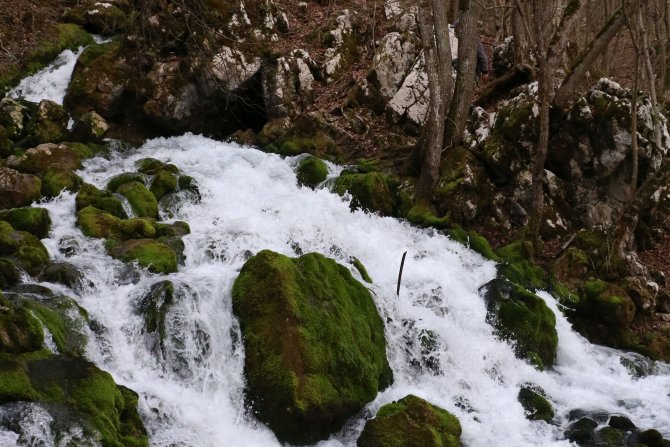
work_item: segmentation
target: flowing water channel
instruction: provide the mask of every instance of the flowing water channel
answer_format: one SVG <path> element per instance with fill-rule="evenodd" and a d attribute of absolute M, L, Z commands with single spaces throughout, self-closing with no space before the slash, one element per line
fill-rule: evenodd
<path fill-rule="evenodd" d="M 415 228 L 399 220 L 349 210 L 349 202 L 324 188 L 315 190 L 298 186 L 294 171 L 300 157 L 284 158 L 256 150 L 188 134 L 180 137 L 150 140 L 141 148 L 112 152 L 111 157 L 89 159 L 79 174 L 87 181 L 103 189 L 112 176 L 135 169 L 135 161 L 149 156 L 177 165 L 182 173 L 196 178 L 201 197 L 199 201 L 185 194 L 183 202 L 164 206 L 161 217 L 167 221 L 182 220 L 189 222 L 192 233 L 184 237 L 186 261 L 177 274 L 161 275 L 135 271 L 104 253 L 103 241 L 84 237 L 75 224 L 74 195 L 66 192 L 54 200 L 39 205 L 48 208 L 54 225 L 49 238 L 43 240 L 54 260 L 66 260 L 84 271 L 87 285 L 76 291 L 46 283 L 42 284 L 66 293 L 87 309 L 97 329 L 89 335 L 87 356 L 120 383 L 140 393 L 139 408 L 154 446 L 279 446 L 272 432 L 247 413 L 243 405 L 243 349 L 231 302 L 231 287 L 246 258 L 267 248 L 290 256 L 311 252 L 319 252 L 350 268 L 354 277 L 361 278 L 349 262 L 355 257 L 362 261 L 374 282 L 368 287 L 385 324 L 388 358 L 394 374 L 394 384 L 382 393 L 357 417 L 320 446 L 354 446 L 365 421 L 382 405 L 413 393 L 457 415 L 463 427 L 462 442 L 467 447 L 569 446 L 564 437 L 568 411 L 578 409 L 626 415 L 640 428 L 655 428 L 670 437 L 670 364 L 647 364 L 649 374 L 639 378 L 623 365 L 640 360 L 635 356 L 591 344 L 573 331 L 550 294 L 540 293 L 556 314 L 559 343 L 556 367 L 543 373 L 515 357 L 511 345 L 496 338 L 487 320 L 482 286 L 495 277 L 495 264 L 438 232 Z M 155 349 L 155 340 L 145 332 L 137 304 L 152 285 L 167 278 L 176 285 L 177 304 L 168 313 L 170 340 L 162 352 Z M 543 388 L 557 413 L 557 425 L 528 421 L 517 398 L 520 387 L 529 383 Z M 408 251 L 399 298 L 395 290 L 401 254 Z M 0 445 L 9 434 L 0 432 Z M 329 166 L 334 176 L 341 168 Z"/>

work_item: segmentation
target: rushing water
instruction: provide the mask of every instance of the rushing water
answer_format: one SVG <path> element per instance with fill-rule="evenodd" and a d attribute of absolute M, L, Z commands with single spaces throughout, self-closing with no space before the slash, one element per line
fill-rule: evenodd
<path fill-rule="evenodd" d="M 187 135 L 150 141 L 138 150 L 113 153 L 111 159 L 97 158 L 87 161 L 80 175 L 87 181 L 103 188 L 110 177 L 135 169 L 134 162 L 149 156 L 177 165 L 183 173 L 196 178 L 202 200 L 187 200 L 163 210 L 164 220 L 186 220 L 193 231 L 184 238 L 186 261 L 178 273 L 162 276 L 143 271 L 138 274 L 106 254 L 101 240 L 85 238 L 75 225 L 74 195 L 66 192 L 45 204 L 54 223 L 50 238 L 43 240 L 54 260 L 67 260 L 83 271 L 87 280 L 76 292 L 54 284 L 43 284 L 67 293 L 87 309 L 98 330 L 90 335 L 87 356 L 114 376 L 116 381 L 140 393 L 139 409 L 149 431 L 152 446 L 278 446 L 274 434 L 244 411 L 243 400 L 243 350 L 231 303 L 231 287 L 246 258 L 264 248 L 294 256 L 316 250 L 348 266 L 354 256 L 363 262 L 374 282 L 369 288 L 386 325 L 387 351 L 396 382 L 367 406 L 366 410 L 320 446 L 353 446 L 365 422 L 381 405 L 413 393 L 454 413 L 461 420 L 465 447 L 513 446 L 569 446 L 563 438 L 567 413 L 572 409 L 595 410 L 626 415 L 641 428 L 653 427 L 670 437 L 670 366 L 660 363 L 651 365 L 652 374 L 636 379 L 623 364 L 638 360 L 615 350 L 594 346 L 573 331 L 550 295 L 540 293 L 557 315 L 559 342 L 557 365 L 550 371 L 540 372 L 514 356 L 511 346 L 495 338 L 491 326 L 486 323 L 486 311 L 480 288 L 495 276 L 495 265 L 436 231 L 418 229 L 395 219 L 349 211 L 348 201 L 324 189 L 313 190 L 297 186 L 294 170 L 299 157 L 285 159 L 249 148 L 214 141 L 200 136 Z M 155 282 L 170 279 L 176 286 L 177 303 L 168 314 L 170 341 L 157 353 L 155 339 L 145 333 L 137 306 L 141 298 Z M 517 398 L 521 385 L 536 384 L 544 389 L 557 412 L 557 425 L 528 421 Z M 37 404 L 25 410 L 24 429 L 46 445 L 51 445 L 48 427 L 51 416 Z M 394 292 L 402 252 L 408 251 L 400 297 Z M 17 435 L 0 429 L 0 445 L 14 445 Z M 421 339 L 433 333 L 433 350 L 422 353 Z M 74 426 L 70 438 L 77 440 L 81 432 Z M 340 169 L 330 165 L 332 175 Z M 50 81 L 40 77 L 38 85 Z M 61 82 L 59 96 L 66 88 Z"/>
<path fill-rule="evenodd" d="M 437 232 L 417 229 L 395 219 L 349 211 L 348 202 L 327 191 L 298 187 L 293 169 L 297 161 L 188 134 L 178 138 L 152 140 L 135 152 L 87 161 L 82 177 L 100 188 L 114 175 L 134 169 L 134 161 L 149 156 L 176 164 L 184 173 L 196 177 L 203 200 L 186 202 L 172 213 L 173 219 L 189 221 L 193 233 L 185 237 L 187 264 L 167 277 L 177 285 L 179 300 L 168 318 L 173 341 L 159 356 L 152 349 L 153 343 L 143 331 L 136 303 L 151 285 L 166 277 L 143 272 L 139 277 L 129 276 L 127 267 L 105 255 L 102 241 L 83 237 L 75 225 L 74 195 L 66 193 L 46 205 L 55 223 L 50 238 L 44 241 L 54 259 L 65 259 L 81 268 L 93 284 L 74 296 L 106 330 L 91 339 L 88 353 L 91 359 L 141 396 L 140 408 L 154 446 L 279 445 L 271 432 L 246 414 L 243 405 L 243 355 L 238 327 L 232 312 L 230 290 L 240 268 L 249 255 L 266 248 L 295 257 L 295 250 L 320 252 L 347 266 L 353 256 L 363 261 L 375 283 L 369 287 L 386 324 L 389 357 L 396 383 L 381 394 L 367 408 L 372 415 L 381 405 L 412 392 L 456 414 L 462 423 L 464 444 L 470 447 L 497 445 L 502 438 L 510 446 L 558 446 L 570 444 L 561 438 L 567 412 L 576 408 L 628 415 L 640 428 L 655 427 L 670 435 L 670 369 L 658 363 L 656 374 L 635 379 L 623 365 L 621 352 L 592 345 L 573 332 L 549 295 L 542 295 L 557 314 L 560 343 L 555 370 L 542 373 L 515 357 L 509 345 L 496 339 L 485 320 L 486 310 L 479 288 L 495 276 L 495 265 Z M 556 408 L 559 426 L 528 421 L 516 397 L 521 385 L 531 383 L 542 387 Z M 321 445 L 353 445 L 364 423 L 365 413 Z M 436 335 L 436 347 L 428 366 L 422 361 L 420 337 L 427 330 Z M 400 298 L 394 292 L 402 252 L 408 251 Z"/>

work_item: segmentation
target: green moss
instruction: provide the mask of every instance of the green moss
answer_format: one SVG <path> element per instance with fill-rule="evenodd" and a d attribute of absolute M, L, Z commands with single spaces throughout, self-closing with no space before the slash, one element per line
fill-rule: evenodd
<path fill-rule="evenodd" d="M 50 170 L 45 173 L 42 179 L 42 184 L 41 191 L 43 196 L 52 198 L 57 196 L 64 190 L 73 191 L 77 191 L 83 182 L 81 178 L 72 171 Z"/>
<path fill-rule="evenodd" d="M 133 239 L 124 242 L 110 250 L 110 255 L 115 258 L 128 262 L 137 261 L 140 266 L 146 268 L 153 273 L 166 274 L 178 271 L 177 262 L 177 258 L 175 252 L 165 244 L 151 239 Z"/>
<path fill-rule="evenodd" d="M 500 257 L 495 253 L 486 239 L 474 231 L 467 232 L 460 226 L 457 225 L 450 229 L 448 233 L 450 237 L 485 257 L 494 261 L 500 261 Z"/>
<path fill-rule="evenodd" d="M 297 176 L 298 184 L 314 188 L 320 183 L 324 181 L 327 177 L 328 171 L 326 164 L 320 159 L 313 156 L 309 156 L 301 161 L 297 169 Z"/>
<path fill-rule="evenodd" d="M 49 261 L 48 252 L 44 246 L 38 238 L 27 232 L 15 230 L 8 222 L 0 221 L 0 256 L 7 256 L 12 261 L 31 274 L 35 274 Z"/>
<path fill-rule="evenodd" d="M 137 182 L 145 185 L 146 175 L 141 173 L 131 172 L 127 172 L 115 176 L 110 179 L 107 184 L 106 189 L 112 192 L 116 192 L 120 186 L 130 182 Z"/>
<path fill-rule="evenodd" d="M 77 213 L 77 224 L 81 229 L 83 234 L 89 237 L 100 238 L 121 238 L 120 226 L 121 220 L 117 217 L 91 206 L 88 206 Z"/>
<path fill-rule="evenodd" d="M 497 333 L 501 338 L 510 340 L 515 342 L 515 351 L 518 356 L 533 361 L 536 355 L 545 367 L 553 365 L 557 350 L 558 339 L 555 316 L 542 299 L 520 286 L 501 279 L 496 279 L 488 284 L 487 298 L 489 314 L 488 319 L 494 324 Z"/>
<path fill-rule="evenodd" d="M 124 184 L 118 188 L 117 192 L 122 195 L 127 199 L 136 215 L 139 217 L 147 217 L 157 219 L 158 217 L 158 206 L 155 196 L 141 183 L 133 181 Z"/>
<path fill-rule="evenodd" d="M 0 353 L 12 353 L 16 354 L 24 352 L 36 351 L 42 347 L 44 336 L 40 322 L 23 307 L 14 307 L 0 292 L 0 306 L 3 310 L 0 313 Z"/>
<path fill-rule="evenodd" d="M 32 387 L 30 380 L 24 368 L 20 363 L 6 360 L 0 357 L 0 404 L 17 401 L 30 401 L 35 399 L 39 396 Z"/>
<path fill-rule="evenodd" d="M 179 174 L 179 170 L 176 166 L 172 164 L 168 164 L 156 159 L 152 158 L 143 158 L 145 159 L 138 160 L 135 165 L 140 173 L 151 175 L 155 175 L 162 171 L 174 174 Z"/>
<path fill-rule="evenodd" d="M 604 427 L 596 430 L 596 435 L 599 441 L 599 445 L 605 447 L 615 447 L 624 446 L 625 433 L 620 430 L 610 427 Z"/>
<path fill-rule="evenodd" d="M 87 339 L 84 328 L 87 318 L 86 312 L 81 308 L 70 298 L 63 296 L 58 296 L 46 301 L 41 302 L 28 300 L 24 301 L 24 305 L 34 313 L 49 331 L 60 353 L 75 356 L 84 356 Z"/>
<path fill-rule="evenodd" d="M 518 396 L 518 400 L 522 405 L 526 413 L 526 417 L 530 420 L 542 420 L 550 424 L 554 417 L 554 412 L 553 407 L 549 401 L 540 393 L 528 387 L 522 387 L 519 392 Z"/>
<path fill-rule="evenodd" d="M 79 211 L 89 206 L 108 213 L 118 218 L 123 219 L 128 217 L 124 210 L 122 202 L 118 199 L 109 191 L 105 190 L 100 190 L 91 184 L 85 183 L 81 185 L 81 186 L 75 200 L 76 210 Z"/>
<path fill-rule="evenodd" d="M 384 216 L 394 216 L 396 209 L 396 198 L 392 193 L 388 183 L 389 179 L 386 175 L 376 172 L 364 174 L 345 174 L 338 177 L 333 188 L 336 193 L 342 195 L 348 193 L 352 195 L 351 206 L 351 210 L 361 209 L 371 212 L 376 212 Z"/>
<path fill-rule="evenodd" d="M 0 258 L 0 290 L 7 289 L 19 283 L 21 274 L 15 263 L 10 259 Z"/>
<path fill-rule="evenodd" d="M 134 218 L 130 219 L 122 220 L 119 223 L 118 228 L 121 235 L 122 239 L 131 239 L 154 238 L 156 235 L 156 229 L 151 219 L 143 218 Z"/>
<path fill-rule="evenodd" d="M 151 183 L 150 190 L 158 202 L 162 198 L 167 194 L 176 191 L 178 187 L 178 181 L 176 175 L 166 170 L 160 170 L 155 176 Z"/>
<path fill-rule="evenodd" d="M 576 309 L 579 304 L 580 300 L 579 294 L 572 290 L 567 286 L 561 283 L 555 283 L 552 288 L 552 295 L 558 300 L 560 304 L 568 309 L 572 310 Z"/>
<path fill-rule="evenodd" d="M 14 229 L 28 232 L 41 239 L 46 238 L 51 228 L 51 220 L 48 212 L 45 208 L 29 207 L 15 208 L 10 210 L 0 211 L 0 220 L 8 221 Z"/>
<path fill-rule="evenodd" d="M 504 262 L 499 267 L 499 273 L 504 277 L 510 281 L 532 290 L 544 289 L 548 289 L 548 278 L 545 270 L 534 263 L 533 249 L 531 244 L 526 241 L 516 241 L 498 250 L 498 254 Z"/>
<path fill-rule="evenodd" d="M 601 280 L 589 280 L 584 283 L 582 296 L 577 310 L 579 315 L 589 317 L 607 326 L 618 328 L 625 328 L 629 327 L 633 320 L 635 315 L 635 304 L 625 291 L 619 287 Z"/>
<path fill-rule="evenodd" d="M 245 345 L 245 373 L 247 380 L 246 398 L 258 417 L 269 426 L 281 440 L 294 443 L 310 443 L 324 438 L 341 427 L 345 420 L 356 413 L 381 390 L 391 383 L 392 378 L 386 357 L 383 324 L 368 290 L 354 279 L 348 269 L 317 253 L 310 253 L 295 259 L 265 250 L 246 261 L 233 287 L 233 309 L 239 319 Z"/>
<path fill-rule="evenodd" d="M 460 443 L 461 427 L 457 418 L 445 410 L 431 404 L 422 399 L 412 395 L 408 395 L 399 401 L 382 406 L 374 419 L 367 421 L 366 425 L 357 442 L 357 447 L 458 447 Z"/>
<path fill-rule="evenodd" d="M 411 208 L 408 213 L 407 216 L 408 221 L 413 224 L 424 227 L 431 227 L 441 229 L 445 229 L 450 228 L 451 224 L 449 216 L 437 217 L 434 210 L 428 205 L 424 203 L 418 203 Z"/>
<path fill-rule="evenodd" d="M 88 159 L 98 155 L 106 152 L 107 150 L 105 146 L 101 144 L 92 143 L 72 142 L 66 142 L 62 144 L 65 144 L 73 150 L 79 155 L 81 159 Z"/>
<path fill-rule="evenodd" d="M 170 237 L 187 235 L 191 233 L 190 227 L 187 222 L 180 221 L 176 221 L 171 224 L 161 223 L 156 223 L 156 237 L 161 237 L 166 236 Z"/>
<path fill-rule="evenodd" d="M 362 263 L 358 258 L 353 258 L 353 263 L 352 261 L 353 266 L 357 269 L 361 276 L 363 280 L 367 282 L 368 283 L 373 283 L 372 279 L 369 276 L 365 267 Z"/>

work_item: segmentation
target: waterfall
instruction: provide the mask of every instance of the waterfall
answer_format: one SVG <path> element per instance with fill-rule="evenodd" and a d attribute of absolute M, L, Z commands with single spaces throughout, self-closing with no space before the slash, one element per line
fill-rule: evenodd
<path fill-rule="evenodd" d="M 511 345 L 496 338 L 486 321 L 486 309 L 479 288 L 495 277 L 495 265 L 438 232 L 416 228 L 396 219 L 350 211 L 347 201 L 327 190 L 298 187 L 294 171 L 296 160 L 191 135 L 150 141 L 133 153 L 88 160 L 79 175 L 101 189 L 112 176 L 134 170 L 135 161 L 150 156 L 175 165 L 198 181 L 202 200 L 185 203 L 175 210 L 173 220 L 187 220 L 193 232 L 184 238 L 186 261 L 178 273 L 162 276 L 145 272 L 129 276 L 129 267 L 107 256 L 101 240 L 84 238 L 75 226 L 74 195 L 66 192 L 45 205 L 54 223 L 50 239 L 43 240 L 54 260 L 66 260 L 81 269 L 91 284 L 73 296 L 105 330 L 91 335 L 87 355 L 120 383 L 140 393 L 140 411 L 149 431 L 152 446 L 280 445 L 271 432 L 244 411 L 243 399 L 243 350 L 231 303 L 231 286 L 246 258 L 266 248 L 291 256 L 316 250 L 348 266 L 352 257 L 362 260 L 374 282 L 369 288 L 386 325 L 387 351 L 396 382 L 376 398 L 362 414 L 321 446 L 353 446 L 367 417 L 384 404 L 412 392 L 457 415 L 463 427 L 463 443 L 469 447 L 497 445 L 502 438 L 510 446 L 568 446 L 563 438 L 567 413 L 573 409 L 596 410 L 627 415 L 637 426 L 659 428 L 666 436 L 670 434 L 670 367 L 659 362 L 651 375 L 635 379 L 624 365 L 624 353 L 592 345 L 572 330 L 550 295 L 541 294 L 557 315 L 560 342 L 556 368 L 542 373 L 515 357 Z M 160 352 L 144 331 L 137 303 L 152 285 L 167 278 L 176 285 L 176 303 L 167 318 L 171 341 Z M 543 387 L 556 410 L 558 426 L 527 420 L 517 397 L 520 386 L 531 383 Z M 395 291 L 400 256 L 408 250 L 400 296 Z M 421 339 L 431 336 L 430 353 L 424 350 Z"/>

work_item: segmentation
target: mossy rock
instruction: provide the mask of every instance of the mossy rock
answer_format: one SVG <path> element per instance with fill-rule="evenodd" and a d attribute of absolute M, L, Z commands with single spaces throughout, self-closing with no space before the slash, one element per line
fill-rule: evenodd
<path fill-rule="evenodd" d="M 519 392 L 518 396 L 518 400 L 525 410 L 527 419 L 532 420 L 541 420 L 550 424 L 554 417 L 554 412 L 553 407 L 549 401 L 544 397 L 543 393 L 537 391 L 530 387 L 522 387 Z"/>
<path fill-rule="evenodd" d="M 513 341 L 515 345 L 515 352 L 519 357 L 530 360 L 540 369 L 552 366 L 556 356 L 558 340 L 555 315 L 541 298 L 518 285 L 502 279 L 495 279 L 486 285 L 487 290 L 486 294 L 488 314 L 487 319 L 495 326 L 497 334 L 502 338 Z"/>
<path fill-rule="evenodd" d="M 587 317 L 592 319 L 607 326 L 623 329 L 628 328 L 633 321 L 636 311 L 635 305 L 633 301 L 622 288 L 604 281 L 594 279 L 584 283 L 583 287 L 583 291 L 578 309 L 578 315 Z"/>
<path fill-rule="evenodd" d="M 575 442 L 579 445 L 591 441 L 595 438 L 595 429 L 599 426 L 599 423 L 588 417 L 583 417 L 570 424 L 566 430 L 566 438 L 571 441 Z"/>
<path fill-rule="evenodd" d="M 41 180 L 37 177 L 33 175 L 19 173 L 18 171 L 0 166 L 0 209 L 6 209 L 20 207 L 28 205 L 41 198 Z"/>
<path fill-rule="evenodd" d="M 69 263 L 60 261 L 61 262 L 52 262 L 40 273 L 40 280 L 64 285 L 72 289 L 80 288 L 84 283 L 84 277 L 80 271 L 73 265 Z"/>
<path fill-rule="evenodd" d="M 185 249 L 185 245 L 182 238 L 179 236 L 163 236 L 157 238 L 157 241 L 163 244 L 172 249 L 177 257 L 177 261 L 179 265 L 184 265 L 186 258 L 184 253 Z"/>
<path fill-rule="evenodd" d="M 36 351 L 42 348 L 44 339 L 44 335 L 40 321 L 25 308 L 20 306 L 16 307 L 0 293 L 0 305 L 3 309 L 0 313 L 0 353 L 20 354 L 19 353 Z"/>
<path fill-rule="evenodd" d="M 120 186 L 130 182 L 137 182 L 142 184 L 146 184 L 147 176 L 144 174 L 136 172 L 124 172 L 126 173 L 119 174 L 111 178 L 106 185 L 106 189 L 112 192 L 116 192 Z"/>
<path fill-rule="evenodd" d="M 498 255 L 503 261 L 498 267 L 499 274 L 510 281 L 532 290 L 547 289 L 549 285 L 549 279 L 547 274 L 544 269 L 534 263 L 534 255 L 532 245 L 526 241 L 516 241 L 503 247 L 498 250 Z"/>
<path fill-rule="evenodd" d="M 14 142 L 7 136 L 7 132 L 4 127 L 0 123 L 0 158 L 5 158 L 13 154 L 14 146 Z"/>
<path fill-rule="evenodd" d="M 333 188 L 336 193 L 342 195 L 348 193 L 352 195 L 351 206 L 352 210 L 360 209 L 371 212 L 376 212 L 384 216 L 394 216 L 397 208 L 397 201 L 393 194 L 389 185 L 389 177 L 384 174 L 376 172 L 362 174 L 348 174 L 340 175 L 336 180 Z"/>
<path fill-rule="evenodd" d="M 154 176 L 149 189 L 156 199 L 158 201 L 166 195 L 175 191 L 178 189 L 178 179 L 176 175 L 166 170 L 161 170 Z"/>
<path fill-rule="evenodd" d="M 22 208 L 16 208 L 4 211 L 0 211 L 0 220 L 8 222 L 14 229 L 29 232 L 40 239 L 47 238 L 52 224 L 48 211 L 44 208 L 32 207 L 24 207 Z"/>
<path fill-rule="evenodd" d="M 119 222 L 118 228 L 121 235 L 121 239 L 125 240 L 130 239 L 135 239 L 152 238 L 156 237 L 156 230 L 153 219 L 143 218 L 134 218 L 130 219 L 126 219 Z"/>
<path fill-rule="evenodd" d="M 87 143 L 77 142 L 68 142 L 70 141 L 62 143 L 69 147 L 73 150 L 79 155 L 81 159 L 88 159 L 92 158 L 96 156 L 105 154 L 108 152 L 108 148 L 104 145 L 91 142 Z"/>
<path fill-rule="evenodd" d="M 40 240 L 33 235 L 27 232 L 16 230 L 7 222 L 0 220 L 0 257 L 7 257 L 19 267 L 31 274 L 37 274 L 49 260 L 48 252 Z"/>
<path fill-rule="evenodd" d="M 343 423 L 392 382 L 392 373 L 387 361 L 383 323 L 367 289 L 354 279 L 347 268 L 317 253 L 312 253 L 293 259 L 264 249 L 244 264 L 233 286 L 233 310 L 239 319 L 245 347 L 246 398 L 255 415 L 272 429 L 281 441 L 298 444 L 313 443 L 340 429 Z"/>
<path fill-rule="evenodd" d="M 33 294 L 10 293 L 9 296 L 14 303 L 28 310 L 41 321 L 44 326 L 51 334 L 53 341 L 58 349 L 59 353 L 80 357 L 84 355 L 87 341 L 86 330 L 88 323 L 88 314 L 72 299 L 64 295 L 49 293 L 41 295 L 39 299 L 35 299 Z"/>
<path fill-rule="evenodd" d="M 0 257 L 0 290 L 7 289 L 19 283 L 21 279 L 21 272 L 17 267 L 14 261 L 10 259 Z"/>
<path fill-rule="evenodd" d="M 128 217 L 124 209 L 122 202 L 109 191 L 99 189 L 93 185 L 84 182 L 81 186 L 75 200 L 76 210 L 80 211 L 87 207 L 91 206 L 121 219 L 124 219 Z"/>
<path fill-rule="evenodd" d="M 166 316 L 175 300 L 175 293 L 174 284 L 170 281 L 161 281 L 152 285 L 150 289 L 140 300 L 138 304 L 138 310 L 143 317 L 147 333 L 157 333 L 161 349 L 167 334 Z"/>
<path fill-rule="evenodd" d="M 92 206 L 88 206 L 77 213 L 77 224 L 81 229 L 83 234 L 89 237 L 100 238 L 113 238 L 120 239 L 121 235 L 120 224 L 122 220 L 117 217 L 103 211 Z"/>
<path fill-rule="evenodd" d="M 179 190 L 184 191 L 191 191 L 195 193 L 199 196 L 199 190 L 196 183 L 194 178 L 190 176 L 184 175 L 180 175 L 178 178 L 178 184 Z"/>
<path fill-rule="evenodd" d="M 161 223 L 156 223 L 156 237 L 162 237 L 166 236 L 171 237 L 180 237 L 191 233 L 190 227 L 187 222 L 181 221 L 176 221 L 171 224 Z"/>
<path fill-rule="evenodd" d="M 298 184 L 309 187 L 313 189 L 327 178 L 328 172 L 327 166 L 323 160 L 313 156 L 308 156 L 300 162 L 297 168 L 297 176 Z"/>
<path fill-rule="evenodd" d="M 620 430 L 610 427 L 603 427 L 598 429 L 595 433 L 595 437 L 597 440 L 597 445 L 603 447 L 624 447 L 626 446 L 625 442 L 626 434 Z"/>
<path fill-rule="evenodd" d="M 123 242 L 110 250 L 110 255 L 115 258 L 128 262 L 137 261 L 140 266 L 146 268 L 153 273 L 166 274 L 178 271 L 177 262 L 177 257 L 173 249 L 162 243 L 151 239 L 132 239 Z"/>
<path fill-rule="evenodd" d="M 43 196 L 51 198 L 57 197 L 63 190 L 72 191 L 78 191 L 83 182 L 83 180 L 78 175 L 71 171 L 49 170 L 44 175 L 42 179 L 42 186 L 41 191 Z"/>
<path fill-rule="evenodd" d="M 371 284 L 373 282 L 368 273 L 365 267 L 359 259 L 353 257 L 352 264 L 360 274 L 362 279 L 366 282 Z"/>
<path fill-rule="evenodd" d="M 39 104 L 36 112 L 33 116 L 28 125 L 27 132 L 28 136 L 27 140 L 28 144 L 35 145 L 46 143 L 59 143 L 67 139 L 68 135 L 67 125 L 68 123 L 68 116 L 62 105 L 49 100 L 42 100 Z"/>
<path fill-rule="evenodd" d="M 422 227 L 430 227 L 440 229 L 447 229 L 451 227 L 451 221 L 449 216 L 437 217 L 434 210 L 429 204 L 420 202 L 413 206 L 409 211 L 407 215 L 407 220 L 413 224 Z"/>
<path fill-rule="evenodd" d="M 141 447 L 148 446 L 147 434 L 137 411 L 137 394 L 124 387 L 117 385 L 109 374 L 97 368 L 94 364 L 80 358 L 64 356 L 54 356 L 43 353 L 39 355 L 9 358 L 0 356 L 0 403 L 19 401 L 28 401 L 63 405 L 80 416 L 84 427 L 88 434 L 95 435 L 103 447 Z"/>
<path fill-rule="evenodd" d="M 357 442 L 357 447 L 460 447 L 461 426 L 457 418 L 445 410 L 429 403 L 422 399 L 413 395 L 409 395 L 400 400 L 383 406 L 378 411 L 374 419 L 367 421 L 364 429 Z"/>
<path fill-rule="evenodd" d="M 138 172 L 149 175 L 155 175 L 162 171 L 174 174 L 179 174 L 179 169 L 173 164 L 165 163 L 159 160 L 152 158 L 145 158 L 137 161 L 135 165 L 137 168 Z"/>
<path fill-rule="evenodd" d="M 158 219 L 158 204 L 156 199 L 154 196 L 142 183 L 131 181 L 120 186 L 117 191 L 120 194 L 126 197 L 137 217 L 145 217 Z"/>
<path fill-rule="evenodd" d="M 482 236 L 475 231 L 467 231 L 457 225 L 450 229 L 448 233 L 450 237 L 486 258 L 495 261 L 500 261 L 500 258 L 491 247 L 488 241 Z"/>

